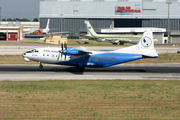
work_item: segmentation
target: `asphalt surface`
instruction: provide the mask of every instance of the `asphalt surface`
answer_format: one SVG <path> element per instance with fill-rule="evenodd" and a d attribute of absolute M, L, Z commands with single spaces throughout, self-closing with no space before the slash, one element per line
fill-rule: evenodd
<path fill-rule="evenodd" d="M 0 65 L 0 81 L 31 81 L 52 80 L 114 80 L 118 79 L 133 80 L 180 80 L 180 64 L 174 63 L 171 64 L 122 64 L 110 67 L 104 68 L 86 68 L 86 72 L 77 72 L 75 71 L 75 67 L 68 66 L 48 65 L 44 65 L 44 69 L 39 69 L 38 65 Z"/>
<path fill-rule="evenodd" d="M 8 80 L 13 81 L 32 81 L 37 80 L 35 81 L 44 80 L 113 80 L 117 79 L 136 80 L 142 79 L 145 80 L 180 80 L 180 62 L 179 64 L 175 63 L 169 64 L 129 64 L 125 63 L 127 64 L 122 64 L 106 68 L 86 68 L 86 71 L 82 73 L 83 72 L 77 72 L 75 71 L 75 67 L 68 66 L 48 65 L 44 65 L 44 69 L 39 69 L 38 65 L 0 65 L 0 81 L 4 81 Z M 33 49 L 42 47 L 46 47 L 49 45 L 27 46 L 2 46 L 1 44 L 0 49 L 0 55 L 20 55 L 25 52 Z M 165 48 L 163 44 L 157 45 L 163 47 L 156 47 L 158 54 L 169 53 L 177 53 L 177 51 L 180 51 L 180 47 L 173 47 L 176 46 L 180 46 L 178 45 L 171 44 L 167 45 L 167 43 Z M 105 51 L 110 51 L 122 48 L 122 47 L 117 46 L 109 47 L 102 47 L 97 46 L 93 47 L 86 47 L 90 50 Z M 30 41 L 34 41 L 35 42 L 39 39 L 26 39 L 26 42 Z M 17 44 L 23 41 L 14 42 L 14 41 L 10 43 L 12 43 Z M 4 43 L 8 43 L 10 42 L 4 41 L 0 41 L 0 42 Z"/>

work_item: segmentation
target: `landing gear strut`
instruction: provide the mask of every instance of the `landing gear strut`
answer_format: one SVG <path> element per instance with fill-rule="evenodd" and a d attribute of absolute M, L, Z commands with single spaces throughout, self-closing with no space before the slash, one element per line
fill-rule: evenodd
<path fill-rule="evenodd" d="M 42 69 L 43 67 L 43 66 L 40 62 L 39 68 Z"/>
<path fill-rule="evenodd" d="M 85 67 L 77 66 L 76 67 L 76 71 L 79 72 L 84 72 L 85 71 Z"/>

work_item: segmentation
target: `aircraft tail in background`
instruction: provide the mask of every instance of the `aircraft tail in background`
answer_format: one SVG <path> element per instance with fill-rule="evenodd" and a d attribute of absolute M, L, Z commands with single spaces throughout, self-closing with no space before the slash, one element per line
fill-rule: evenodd
<path fill-rule="evenodd" d="M 47 24 L 45 29 L 43 29 L 43 33 L 49 34 L 48 33 L 50 29 L 49 30 L 49 25 L 50 19 L 48 19 Z"/>
<path fill-rule="evenodd" d="M 94 30 L 90 23 L 88 22 L 90 21 L 85 21 L 87 33 L 87 36 L 92 37 L 96 37 L 97 35 L 97 34 Z"/>

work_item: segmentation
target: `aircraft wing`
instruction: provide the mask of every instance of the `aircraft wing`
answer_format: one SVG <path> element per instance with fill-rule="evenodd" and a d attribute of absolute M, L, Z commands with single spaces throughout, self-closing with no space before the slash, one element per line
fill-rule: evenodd
<path fill-rule="evenodd" d="M 104 39 L 107 41 L 113 43 L 120 43 L 118 42 L 128 43 L 132 41 L 128 39 L 127 39 Z"/>
<path fill-rule="evenodd" d="M 68 47 L 67 51 L 67 55 L 79 55 L 88 54 L 86 55 L 90 54 L 93 54 L 90 50 L 85 47 Z"/>
<path fill-rule="evenodd" d="M 105 41 L 113 43 L 132 43 L 136 44 L 139 40 L 141 38 L 126 38 L 128 39 L 124 38 L 125 39 L 121 38 L 123 39 L 119 38 L 121 39 L 117 38 L 119 39 L 105 39 Z M 153 40 L 154 42 L 159 41 L 155 38 L 153 38 Z"/>
<path fill-rule="evenodd" d="M 92 54 L 92 53 L 88 48 L 84 47 L 80 46 L 82 47 L 76 47 L 73 49 L 78 50 L 84 53 L 88 54 Z"/>
<path fill-rule="evenodd" d="M 70 33 L 67 31 L 63 31 L 65 32 L 57 32 L 47 33 L 50 34 L 59 34 L 66 33 Z"/>
<path fill-rule="evenodd" d="M 133 39 L 125 38 L 118 38 L 116 39 L 112 38 L 114 39 L 109 38 L 105 38 L 106 43 L 107 42 L 114 43 L 137 43 L 139 39 L 135 39 L 131 38 Z"/>

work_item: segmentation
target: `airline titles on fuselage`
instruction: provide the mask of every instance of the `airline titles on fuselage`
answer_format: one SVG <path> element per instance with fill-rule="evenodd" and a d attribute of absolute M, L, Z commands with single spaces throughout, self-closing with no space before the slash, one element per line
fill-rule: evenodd
<path fill-rule="evenodd" d="M 43 50 L 44 52 L 53 53 L 58 53 L 58 51 L 54 50 Z"/>

